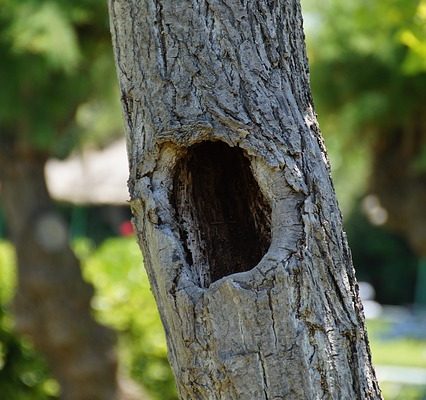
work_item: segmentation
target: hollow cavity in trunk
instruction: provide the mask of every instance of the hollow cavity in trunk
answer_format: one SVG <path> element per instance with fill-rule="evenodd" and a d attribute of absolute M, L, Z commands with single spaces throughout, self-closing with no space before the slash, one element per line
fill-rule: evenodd
<path fill-rule="evenodd" d="M 174 206 L 181 237 L 187 254 L 187 259 L 200 286 L 207 287 L 210 283 L 230 274 L 247 271 L 256 266 L 268 249 L 271 239 L 270 219 L 271 213 L 270 206 L 264 197 L 250 169 L 250 162 L 239 147 L 231 147 L 222 142 L 205 142 L 190 147 L 177 165 L 174 178 L 172 202 Z"/>

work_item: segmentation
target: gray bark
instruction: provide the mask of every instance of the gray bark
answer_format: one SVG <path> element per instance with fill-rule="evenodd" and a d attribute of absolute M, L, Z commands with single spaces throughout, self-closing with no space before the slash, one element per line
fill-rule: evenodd
<path fill-rule="evenodd" d="M 372 365 L 355 276 L 329 172 L 328 162 L 312 104 L 300 6 L 298 0 L 200 0 L 196 1 L 182 0 L 110 0 L 111 25 L 127 132 L 130 173 L 129 185 L 135 224 L 145 263 L 167 336 L 170 358 L 181 399 L 381 399 Z"/>

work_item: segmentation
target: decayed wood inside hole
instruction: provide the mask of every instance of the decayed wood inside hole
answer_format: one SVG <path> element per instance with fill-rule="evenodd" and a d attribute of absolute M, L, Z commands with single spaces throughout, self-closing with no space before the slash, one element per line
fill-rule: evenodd
<path fill-rule="evenodd" d="M 240 148 L 231 147 L 221 142 L 205 142 L 190 147 L 184 157 L 178 162 L 174 177 L 172 203 L 174 205 L 181 238 L 186 251 L 188 263 L 192 266 L 194 276 L 201 287 L 207 287 L 210 283 L 230 274 L 250 270 L 259 262 L 268 249 L 271 239 L 270 219 L 271 210 L 258 185 L 251 171 L 249 162 Z"/>

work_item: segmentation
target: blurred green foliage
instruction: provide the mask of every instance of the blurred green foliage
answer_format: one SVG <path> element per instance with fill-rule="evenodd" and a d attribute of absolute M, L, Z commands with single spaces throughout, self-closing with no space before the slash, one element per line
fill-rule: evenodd
<path fill-rule="evenodd" d="M 26 154 L 36 151 L 57 156 L 64 156 L 76 146 L 83 142 L 98 142 L 121 132 L 120 109 L 110 40 L 106 2 L 102 0 L 79 0 L 75 1 L 57 0 L 0 0 L 0 74 L 1 80 L 0 103 L 0 144 L 3 150 L 10 148 L 19 149 L 21 153 Z"/>
<path fill-rule="evenodd" d="M 134 238 L 116 238 L 106 240 L 96 249 L 88 239 L 79 239 L 75 241 L 75 249 L 82 262 L 84 276 L 95 286 L 95 296 L 93 300 L 93 307 L 99 321 L 119 331 L 119 356 L 121 367 L 146 389 L 153 400 L 176 400 L 177 396 L 173 376 L 167 358 L 167 351 L 164 333 L 157 309 L 141 259 L 140 251 Z M 0 242 L 0 398 L 10 400 L 53 400 L 58 393 L 58 385 L 52 378 L 42 357 L 35 352 L 28 342 L 17 337 L 13 330 L 11 316 L 7 306 L 14 292 L 15 282 L 15 264 L 12 246 L 7 242 Z"/>
<path fill-rule="evenodd" d="M 426 126 L 426 0 L 384 0 L 375 2 L 352 0 L 329 0 L 322 2 L 311 0 L 302 0 L 306 21 L 308 52 L 310 61 L 312 89 L 321 126 L 329 151 L 338 196 L 345 215 L 350 212 L 356 195 L 366 190 L 371 163 L 372 150 L 381 136 L 386 140 L 398 130 L 406 133 L 412 131 L 414 126 Z M 426 141 L 422 138 L 423 149 L 417 149 L 411 161 L 413 167 L 420 171 L 426 171 Z"/>
<path fill-rule="evenodd" d="M 404 70 L 409 74 L 415 74 L 421 71 L 426 71 L 426 0 L 421 0 L 419 3 L 414 16 L 413 23 L 400 31 L 399 36 L 400 41 L 408 47 L 409 51 L 403 65 Z"/>
<path fill-rule="evenodd" d="M 95 287 L 96 291 L 93 306 L 100 321 L 116 329 L 119 333 L 121 361 L 134 379 L 142 384 L 149 392 L 153 399 L 164 400 L 172 400 L 177 399 L 174 381 L 167 358 L 167 351 L 165 337 L 162 325 L 160 321 L 156 304 L 152 294 L 146 273 L 142 263 L 140 250 L 134 237 L 128 238 L 114 238 L 105 240 L 99 248 L 93 249 L 87 240 L 77 240 L 75 248 L 83 263 L 85 276 Z"/>
<path fill-rule="evenodd" d="M 317 22 L 314 26 L 315 35 L 308 35 L 310 60 L 312 67 L 312 83 L 319 111 L 339 115 L 340 125 L 346 132 L 358 129 L 358 137 L 370 132 L 378 126 L 389 125 L 409 118 L 425 104 L 422 100 L 426 99 L 426 52 L 420 50 L 426 45 L 425 11 L 426 5 L 425 0 L 383 0 L 379 2 L 330 0 L 325 2 L 312 2 L 305 0 L 307 10 L 314 14 Z"/>

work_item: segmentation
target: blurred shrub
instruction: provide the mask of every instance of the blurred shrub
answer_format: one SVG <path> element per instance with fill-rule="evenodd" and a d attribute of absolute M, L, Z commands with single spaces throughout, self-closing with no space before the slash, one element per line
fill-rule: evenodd
<path fill-rule="evenodd" d="M 96 294 L 93 302 L 93 306 L 100 321 L 119 331 L 119 342 L 121 361 L 129 371 L 133 379 L 142 383 L 154 399 L 163 400 L 177 400 L 174 379 L 167 358 L 167 351 L 165 338 L 155 302 L 151 292 L 147 276 L 142 264 L 140 251 L 134 238 L 129 238 L 115 238 L 106 240 L 99 248 L 94 249 L 88 240 L 77 240 L 75 250 L 82 260 L 85 277 L 94 285 Z"/>
<path fill-rule="evenodd" d="M 95 287 L 95 296 L 93 300 L 93 306 L 99 320 L 119 331 L 119 352 L 121 364 L 129 371 L 132 377 L 146 388 L 153 399 L 164 400 L 177 400 L 173 376 L 167 360 L 167 351 L 165 339 L 155 302 L 151 293 L 147 277 L 141 261 L 141 255 L 134 238 L 116 238 L 106 240 L 99 248 L 95 248 L 89 239 L 80 239 L 75 242 L 76 254 L 81 258 L 85 276 Z M 13 248 L 9 243 L 0 241 L 0 400 L 50 400 L 57 399 L 59 390 L 57 382 L 52 378 L 44 360 L 31 346 L 28 342 L 17 336 L 13 329 L 12 318 L 6 304 L 12 299 L 15 288 L 16 274 Z"/>
<path fill-rule="evenodd" d="M 29 343 L 21 338 L 19 338 L 13 330 L 13 326 L 10 314 L 7 309 L 7 305 L 13 294 L 15 286 L 15 265 L 14 254 L 12 246 L 8 243 L 0 241 L 0 398 L 6 400 L 50 400 L 57 399 L 58 389 L 58 384 L 51 377 L 46 364 L 42 357 L 36 353 Z"/>

